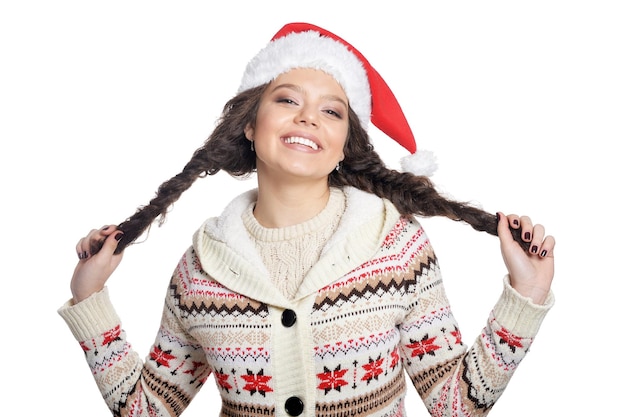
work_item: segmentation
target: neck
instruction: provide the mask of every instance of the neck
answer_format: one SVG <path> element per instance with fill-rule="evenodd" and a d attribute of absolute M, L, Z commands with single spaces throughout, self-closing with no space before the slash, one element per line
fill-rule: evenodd
<path fill-rule="evenodd" d="M 322 211 L 328 202 L 330 191 L 327 181 L 301 182 L 289 184 L 284 182 L 278 184 L 273 181 L 263 181 L 259 177 L 258 186 L 258 199 L 254 209 L 254 216 L 261 225 L 268 228 L 277 228 L 290 226 L 304 222 L 314 217 Z"/>

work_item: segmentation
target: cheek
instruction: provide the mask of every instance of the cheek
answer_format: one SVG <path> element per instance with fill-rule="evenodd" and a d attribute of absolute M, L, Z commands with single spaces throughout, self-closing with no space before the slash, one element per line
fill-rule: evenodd
<path fill-rule="evenodd" d="M 281 114 L 274 112 L 270 112 L 260 109 L 257 113 L 256 118 L 255 125 L 252 131 L 255 137 L 274 132 L 285 122 L 285 118 Z"/>
<path fill-rule="evenodd" d="M 348 137 L 348 132 L 346 131 L 342 137 L 343 137 L 343 141 L 342 139 L 339 145 L 339 149 L 341 158 L 342 161 L 345 157 L 345 150 L 347 145 Z"/>

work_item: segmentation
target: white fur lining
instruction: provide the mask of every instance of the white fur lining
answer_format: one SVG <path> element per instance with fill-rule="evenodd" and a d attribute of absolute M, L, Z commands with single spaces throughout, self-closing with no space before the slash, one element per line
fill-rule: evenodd
<path fill-rule="evenodd" d="M 261 270 L 267 271 L 242 221 L 243 212 L 257 199 L 258 190 L 254 189 L 241 194 L 228 204 L 220 216 L 208 219 L 200 229 L 196 241 L 196 245 L 203 245 L 204 239 L 211 239 L 224 243 L 235 252 Z M 369 193 L 350 187 L 346 187 L 342 189 L 346 197 L 346 210 L 335 232 L 324 248 L 322 253 L 327 252 L 335 243 L 343 241 L 357 228 L 385 214 L 385 206 L 382 199 Z"/>
<path fill-rule="evenodd" d="M 272 41 L 263 49 L 248 63 L 239 88 L 239 92 L 264 84 L 273 80 L 279 75 L 295 68 L 310 68 L 322 70 L 332 76 L 342 87 L 348 98 L 350 106 L 359 117 L 362 126 L 365 130 L 370 122 L 371 108 L 371 95 L 368 77 L 361 61 L 340 42 L 312 30 L 304 32 L 290 34 Z"/>

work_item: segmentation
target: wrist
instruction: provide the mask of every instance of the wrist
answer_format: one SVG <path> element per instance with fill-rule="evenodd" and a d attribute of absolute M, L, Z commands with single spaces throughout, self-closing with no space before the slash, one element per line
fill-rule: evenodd
<path fill-rule="evenodd" d="M 542 305 L 546 302 L 551 290 L 530 284 L 514 283 L 516 282 L 511 281 L 511 287 L 522 297 L 530 299 L 534 304 L 538 305 Z"/>

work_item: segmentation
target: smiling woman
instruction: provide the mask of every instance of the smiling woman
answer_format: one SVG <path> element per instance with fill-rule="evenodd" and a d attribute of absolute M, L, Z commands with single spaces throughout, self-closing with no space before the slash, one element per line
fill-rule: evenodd
<path fill-rule="evenodd" d="M 75 245 L 79 260 L 71 281 L 72 298 L 58 310 L 81 345 L 108 407 L 116 415 L 180 415 L 212 373 L 221 398 L 223 416 L 338 416 L 342 415 L 405 416 L 406 374 L 431 415 L 485 415 L 491 410 L 527 352 L 553 302 L 552 284 L 554 238 L 527 216 L 494 214 L 440 195 L 426 175 L 432 168 L 419 150 L 398 101 L 377 72 L 355 47 L 327 30 L 305 23 L 286 24 L 248 64 L 238 94 L 226 104 L 217 127 L 180 173 L 161 185 L 155 198 L 122 223 L 93 230 Z M 193 245 L 182 255 L 170 282 L 156 339 L 145 362 L 132 349 L 104 285 L 122 260 L 122 252 L 151 226 L 197 179 L 223 170 L 236 177 L 257 173 L 258 187 L 234 199 L 219 217 L 207 219 L 194 234 Z M 436 254 L 416 216 L 443 216 L 498 236 L 507 274 L 484 329 L 471 346 L 464 343 L 445 292 Z M 401 172 L 387 168 L 372 146 L 366 129 L 370 122 L 416 157 L 410 165 L 423 171 Z"/>
<path fill-rule="evenodd" d="M 277 207 L 264 208 L 277 196 L 299 202 L 298 218 L 291 217 L 290 224 L 284 221 L 264 224 L 273 227 L 288 226 L 308 219 L 321 211 L 328 195 L 328 176 L 344 158 L 343 150 L 348 136 L 348 100 L 342 88 L 333 77 L 322 71 L 311 69 L 294 69 L 278 76 L 268 87 L 261 99 L 254 126 L 250 124 L 244 129 L 246 138 L 253 143 L 256 154 L 256 165 L 260 194 L 272 196 L 271 200 L 259 199 L 254 210 L 258 218 L 268 218 L 260 213 L 278 213 Z"/>

